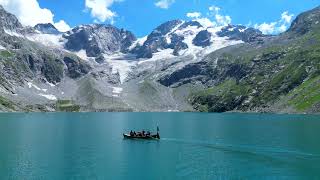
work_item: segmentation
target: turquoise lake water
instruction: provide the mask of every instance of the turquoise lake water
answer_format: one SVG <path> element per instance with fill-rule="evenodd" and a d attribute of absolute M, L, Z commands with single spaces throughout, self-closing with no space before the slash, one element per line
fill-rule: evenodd
<path fill-rule="evenodd" d="M 152 180 L 163 179 L 292 179 L 320 179 L 320 116 L 304 115 L 241 114 L 233 113 L 228 114 L 184 113 L 9 113 L 0 115 L 0 179 L 50 179 L 54 180 L 75 179 L 148 179 Z M 123 140 L 122 133 L 132 130 L 149 129 L 155 131 L 157 123 L 160 128 L 161 141 Z"/>

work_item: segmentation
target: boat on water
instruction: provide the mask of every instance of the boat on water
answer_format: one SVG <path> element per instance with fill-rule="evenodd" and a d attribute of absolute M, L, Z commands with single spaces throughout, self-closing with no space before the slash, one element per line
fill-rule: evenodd
<path fill-rule="evenodd" d="M 159 140 L 160 138 L 161 137 L 157 135 L 143 136 L 133 136 L 129 134 L 123 134 L 123 137 L 126 139 L 137 139 L 152 140 Z"/>
<path fill-rule="evenodd" d="M 127 139 L 137 139 L 152 140 L 159 140 L 160 138 L 159 129 L 157 126 L 157 132 L 156 134 L 152 134 L 149 132 L 145 133 L 145 131 L 139 132 L 138 133 L 131 131 L 130 133 L 124 134 L 123 135 L 124 138 Z"/>

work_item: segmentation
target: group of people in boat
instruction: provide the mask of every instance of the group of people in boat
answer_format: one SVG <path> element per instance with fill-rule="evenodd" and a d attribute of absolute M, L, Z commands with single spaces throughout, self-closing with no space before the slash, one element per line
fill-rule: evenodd
<path fill-rule="evenodd" d="M 156 135 L 151 135 L 151 133 L 152 132 L 148 131 L 147 132 L 143 130 L 140 132 L 136 132 L 131 130 L 130 132 L 130 136 L 133 137 L 146 137 L 146 138 L 150 137 L 154 137 L 158 138 L 160 137 L 158 131 Z"/>

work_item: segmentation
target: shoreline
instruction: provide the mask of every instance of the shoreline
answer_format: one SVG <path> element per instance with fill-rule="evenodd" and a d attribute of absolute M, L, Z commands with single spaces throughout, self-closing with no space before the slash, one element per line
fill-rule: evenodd
<path fill-rule="evenodd" d="M 52 112 L 46 111 L 33 111 L 29 112 L 19 111 L 10 112 L 0 111 L 0 115 L 3 114 L 38 114 L 44 113 L 48 114 L 63 113 L 106 113 L 151 113 L 157 113 L 176 114 L 188 113 L 193 114 L 222 114 L 220 115 L 227 114 L 246 114 L 265 115 L 313 115 L 318 116 L 320 115 L 320 111 L 319 113 L 296 113 L 276 112 L 256 112 L 250 111 L 246 112 L 240 111 L 232 111 L 219 113 L 217 112 L 196 112 L 198 111 L 190 112 L 191 111 L 183 112 L 184 111 L 178 112 L 158 111 L 136 111 L 132 112 L 128 111 L 121 111 L 117 112 L 113 111 L 97 111 L 99 112 L 91 111 L 84 111 L 74 112 L 54 111 L 50 111 Z"/>

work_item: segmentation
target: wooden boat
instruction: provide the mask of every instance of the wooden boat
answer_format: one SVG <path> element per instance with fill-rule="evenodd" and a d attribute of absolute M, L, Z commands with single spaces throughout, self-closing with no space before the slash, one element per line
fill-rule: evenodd
<path fill-rule="evenodd" d="M 160 138 L 160 136 L 158 135 L 142 136 L 132 136 L 129 134 L 123 134 L 123 137 L 126 139 L 137 139 L 152 140 L 159 140 Z"/>
<path fill-rule="evenodd" d="M 159 132 L 159 128 L 157 125 L 157 134 L 150 134 L 150 131 L 148 135 L 146 134 L 142 135 L 141 131 L 140 133 L 139 131 L 138 134 L 132 134 L 131 135 L 132 131 L 131 132 L 127 134 L 123 134 L 124 139 L 136 139 L 151 140 L 159 140 L 160 138 Z"/>

